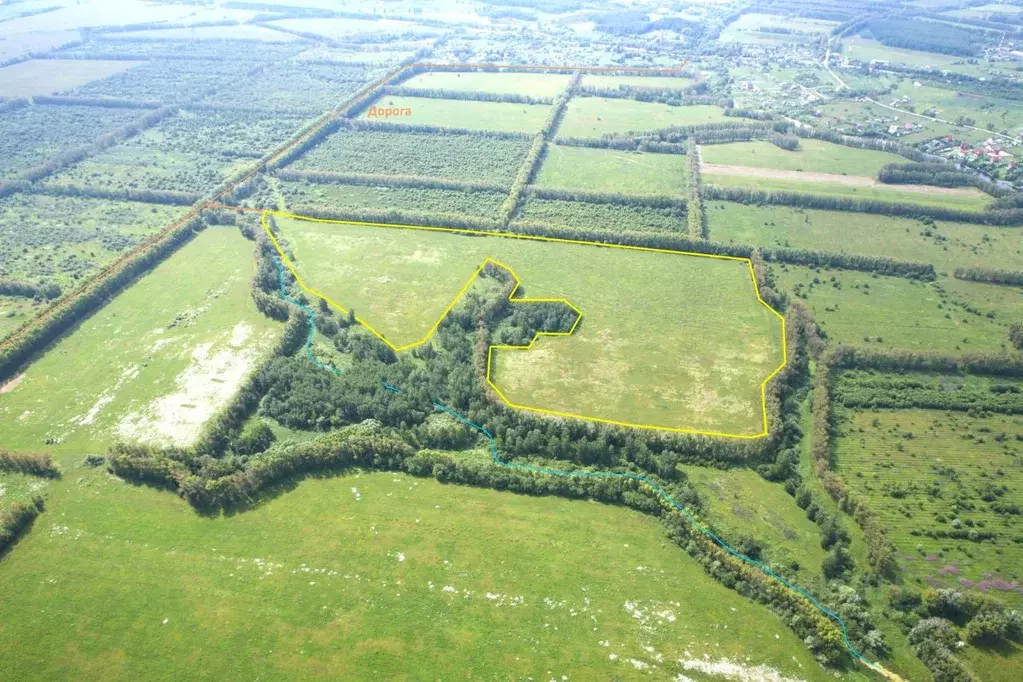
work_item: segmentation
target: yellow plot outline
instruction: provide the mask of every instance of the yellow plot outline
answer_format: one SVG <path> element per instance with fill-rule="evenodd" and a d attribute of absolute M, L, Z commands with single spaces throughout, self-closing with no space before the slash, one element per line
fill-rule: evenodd
<path fill-rule="evenodd" d="M 516 404 L 510 401 L 491 379 L 493 349 L 516 350 L 531 350 L 540 336 L 568 336 L 573 334 L 583 315 L 582 311 L 564 298 L 512 298 L 522 282 L 512 268 L 491 257 L 485 259 L 450 302 L 438 319 L 420 340 L 399 346 L 392 343 L 368 322 L 356 315 L 355 320 L 396 352 L 412 349 L 426 343 L 483 270 L 489 262 L 508 271 L 516 282 L 508 297 L 509 303 L 555 302 L 567 304 L 578 316 L 568 332 L 551 332 L 537 331 L 527 345 L 491 345 L 488 349 L 486 381 L 503 402 L 513 408 L 561 417 L 580 419 L 625 427 L 749 440 L 754 440 L 768 436 L 768 419 L 766 397 L 766 385 L 787 365 L 786 319 L 761 298 L 752 263 L 749 258 L 647 247 L 503 232 L 441 227 L 316 218 L 272 210 L 262 210 L 261 224 L 282 260 L 302 290 L 347 315 L 348 310 L 322 293 L 308 286 L 301 277 L 281 246 L 267 223 L 267 216 L 272 215 L 310 222 L 473 235 L 590 246 L 700 257 L 745 262 L 748 267 L 757 300 L 781 321 L 782 363 L 760 383 L 763 423 L 763 431 L 757 434 L 739 434 L 620 421 Z"/>

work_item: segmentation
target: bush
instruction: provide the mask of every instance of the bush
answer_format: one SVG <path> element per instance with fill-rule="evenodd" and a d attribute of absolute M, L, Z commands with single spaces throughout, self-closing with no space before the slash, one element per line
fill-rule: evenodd
<path fill-rule="evenodd" d="M 262 420 L 254 420 L 246 424 L 238 438 L 234 442 L 232 448 L 237 454 L 254 454 L 267 450 L 276 438 L 268 424 Z"/>

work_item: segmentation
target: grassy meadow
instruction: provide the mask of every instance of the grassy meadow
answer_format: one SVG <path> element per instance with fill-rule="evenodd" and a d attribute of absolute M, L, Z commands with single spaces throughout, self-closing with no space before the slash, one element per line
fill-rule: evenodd
<path fill-rule="evenodd" d="M 813 139 L 801 139 L 797 150 L 788 151 L 766 141 L 739 142 L 702 145 L 700 151 L 702 159 L 705 163 L 821 173 L 854 175 L 876 178 L 883 165 L 893 163 L 908 163 L 907 159 L 896 154 L 856 148 Z"/>
<path fill-rule="evenodd" d="M 680 660 L 730 661 L 751 670 L 764 664 L 785 677 L 816 681 L 831 679 L 778 616 L 708 578 L 700 566 L 666 538 L 657 520 L 620 507 L 446 485 L 401 474 L 373 473 L 306 479 L 289 492 L 242 514 L 201 517 L 173 494 L 126 484 L 100 470 L 75 469 L 50 487 L 48 509 L 3 563 L 0 608 L 0 666 L 18 680 L 88 677 L 111 680 L 216 678 L 307 679 L 404 679 L 593 677 L 628 680 L 681 674 Z M 849 680 L 865 680 L 867 675 L 854 671 Z"/>
<path fill-rule="evenodd" d="M 536 97 L 555 97 L 567 87 L 571 76 L 566 74 L 487 72 L 450 72 L 443 71 L 420 73 L 401 83 L 401 87 L 428 89 L 435 89 L 508 94 L 528 95 Z"/>
<path fill-rule="evenodd" d="M 881 349 L 890 348 L 939 351 L 950 354 L 974 352 L 1000 352 L 1009 348 L 1008 335 L 1009 326 L 1018 316 L 1023 297 L 1019 289 L 942 278 L 932 283 L 851 271 L 819 269 L 787 265 L 774 265 L 777 288 L 803 298 L 813 311 L 816 319 L 831 340 Z"/>
<path fill-rule="evenodd" d="M 491 256 L 513 268 L 521 279 L 524 296 L 566 298 L 583 311 L 584 319 L 572 337 L 540 339 L 531 351 L 509 350 L 495 352 L 494 381 L 513 404 L 635 423 L 747 434 L 761 433 L 763 417 L 760 384 L 781 362 L 780 320 L 756 299 L 747 262 L 497 238 L 470 238 L 444 233 L 357 227 L 278 218 L 282 234 L 295 253 L 297 270 L 308 285 L 365 319 L 397 347 L 421 341 L 483 260 Z"/>
<path fill-rule="evenodd" d="M 277 324 L 254 309 L 248 286 L 254 270 L 252 243 L 244 239 L 235 227 L 209 228 L 63 338 L 27 369 L 18 384 L 0 399 L 0 443 L 13 450 L 52 452 L 65 462 L 78 460 L 86 454 L 102 454 L 114 439 L 188 442 L 217 407 L 224 403 L 257 360 L 275 341 Z"/>
<path fill-rule="evenodd" d="M 739 120 L 724 116 L 723 109 L 712 105 L 694 105 L 674 107 L 659 103 L 597 97 L 583 97 L 570 100 L 558 130 L 559 135 L 567 137 L 599 137 L 605 134 L 651 131 L 673 126 L 696 125 Z"/>
<path fill-rule="evenodd" d="M 701 173 L 701 180 L 707 184 L 725 187 L 750 187 L 764 191 L 781 191 L 884 201 L 895 203 L 910 203 L 979 211 L 984 209 L 991 201 L 991 197 L 974 188 L 924 188 L 908 185 L 882 185 L 858 186 L 828 181 L 804 180 L 787 177 L 781 178 L 765 177 L 761 175 L 743 175 L 721 174 L 707 171 Z"/>
<path fill-rule="evenodd" d="M 658 154 L 629 152 L 607 149 L 550 145 L 536 180 L 537 186 L 561 189 L 580 189 L 598 192 L 612 192 L 626 194 L 645 194 L 668 195 L 678 194 L 683 190 L 686 176 L 686 156 L 677 154 Z"/>
<path fill-rule="evenodd" d="M 411 115 L 368 119 L 369 108 L 360 115 L 358 120 L 385 120 L 390 123 L 424 125 L 475 130 L 494 130 L 534 134 L 540 132 L 550 111 L 550 105 L 422 98 L 418 97 L 383 96 L 376 103 L 376 107 L 387 108 L 411 109 Z"/>
<path fill-rule="evenodd" d="M 966 61 L 963 57 L 898 48 L 886 46 L 876 40 L 865 38 L 861 36 L 854 36 L 843 40 L 841 55 L 866 62 L 877 60 L 917 67 L 946 67 L 957 61 Z"/>
<path fill-rule="evenodd" d="M 976 266 L 1013 270 L 1023 269 L 1023 229 L 936 221 L 933 227 L 911 218 L 777 206 L 761 206 L 711 201 L 705 207 L 712 241 L 731 242 L 760 246 L 840 252 L 932 263 L 938 272 L 952 273 L 957 266 Z"/>
<path fill-rule="evenodd" d="M 1023 450 L 1023 416 L 994 414 L 979 418 L 960 413 L 932 410 L 840 410 L 840 431 L 836 449 L 837 469 L 847 483 L 877 513 L 899 551 L 899 562 L 909 579 L 926 585 L 983 590 L 1015 605 L 1023 605 L 1023 549 L 1018 540 L 1023 534 L 1019 516 L 996 513 L 991 507 L 997 503 L 1023 505 L 1023 472 L 1017 462 Z M 927 531 L 952 532 L 957 530 L 993 533 L 989 540 L 926 536 Z"/>

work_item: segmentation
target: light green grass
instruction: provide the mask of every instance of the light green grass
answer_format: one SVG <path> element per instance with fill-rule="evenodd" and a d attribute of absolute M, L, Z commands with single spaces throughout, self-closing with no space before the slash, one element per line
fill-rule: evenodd
<path fill-rule="evenodd" d="M 939 272 L 952 273 L 957 266 L 977 266 L 1023 271 L 1023 229 L 937 221 L 932 228 L 915 219 L 860 213 L 830 211 L 780 206 L 757 206 L 727 202 L 707 202 L 705 213 L 709 224 L 711 240 L 763 246 L 848 253 L 932 263 Z"/>
<path fill-rule="evenodd" d="M 821 547 L 819 529 L 796 504 L 780 484 L 769 482 L 750 469 L 723 470 L 686 466 L 683 471 L 696 486 L 707 509 L 706 519 L 734 544 L 735 540 L 744 535 L 752 536 L 763 548 L 765 560 L 790 572 L 794 561 L 800 568 L 794 572 L 803 586 L 821 576 L 821 564 L 826 553 Z"/>
<path fill-rule="evenodd" d="M 701 158 L 705 163 L 823 173 L 856 175 L 875 178 L 884 165 L 894 163 L 909 163 L 904 157 L 890 153 L 856 148 L 813 139 L 801 139 L 797 151 L 787 151 L 769 142 L 762 141 L 701 145 Z"/>
<path fill-rule="evenodd" d="M 7 97 L 29 97 L 39 95 L 46 95 L 69 89 L 125 71 L 141 63 L 132 61 L 72 60 L 30 60 L 0 69 L 0 93 Z"/>
<path fill-rule="evenodd" d="M 0 471 L 0 511 L 14 503 L 28 503 L 36 496 L 44 495 L 52 480 L 15 472 Z"/>
<path fill-rule="evenodd" d="M 924 85 L 915 88 L 911 79 L 902 82 L 894 92 L 885 96 L 894 99 L 903 96 L 909 96 L 917 112 L 921 113 L 932 107 L 937 110 L 937 117 L 950 121 L 954 121 L 961 116 L 974 119 L 976 127 L 985 128 L 989 123 L 993 124 L 996 131 L 1008 130 L 1008 135 L 1014 135 L 1023 129 L 1023 109 L 1017 102 L 983 94 L 961 93 L 954 90 Z M 1007 145 L 1009 140 L 1002 140 Z"/>
<path fill-rule="evenodd" d="M 837 439 L 836 454 L 838 470 L 848 485 L 874 509 L 900 553 L 899 562 L 909 578 L 927 580 L 948 587 L 961 587 L 960 578 L 979 582 L 990 576 L 1010 581 L 1023 579 L 1023 546 L 1013 541 L 1021 532 L 1017 517 L 997 514 L 989 507 L 995 499 L 1023 505 L 1023 471 L 1017 464 L 1023 445 L 1015 436 L 1023 436 L 1023 416 L 989 415 L 982 418 L 936 410 L 895 410 L 856 411 L 842 410 L 841 437 Z M 952 531 L 952 520 L 959 517 L 963 530 L 975 529 L 995 533 L 995 539 L 982 542 L 963 539 L 926 537 L 925 530 Z M 989 593 L 1015 604 L 1023 604 L 1023 594 L 993 589 Z M 1004 485 L 1007 491 L 990 502 L 981 499 L 981 490 Z M 957 515 L 953 502 L 958 499 L 972 503 L 974 508 L 960 508 Z M 953 565 L 958 572 L 937 573 L 939 568 Z"/>
<path fill-rule="evenodd" d="M 550 145 L 536 181 L 537 186 L 564 189 L 581 189 L 599 192 L 615 192 L 625 194 L 646 194 L 671 195 L 680 193 L 684 187 L 686 172 L 686 159 L 685 155 L 624 152 L 616 150 Z"/>
<path fill-rule="evenodd" d="M 656 89 L 683 89 L 695 83 L 694 79 L 672 76 L 620 76 L 593 74 L 585 74 L 581 82 L 581 86 L 608 89 L 615 89 L 621 86 Z"/>
<path fill-rule="evenodd" d="M 517 104 L 498 102 L 455 100 L 410 97 L 384 96 L 377 101 L 375 107 L 411 109 L 411 114 L 386 118 L 368 118 L 368 109 L 360 115 L 360 119 L 371 120 L 384 120 L 391 123 L 418 125 L 426 125 L 477 130 L 489 130 L 531 133 L 538 133 L 542 129 L 550 110 L 550 105 Z"/>
<path fill-rule="evenodd" d="M 402 87 L 483 92 L 489 93 L 531 95 L 537 97 L 554 97 L 561 93 L 567 86 L 571 77 L 567 74 L 510 73 L 477 72 L 465 73 L 443 72 L 429 72 L 418 74 L 402 83 Z"/>
<path fill-rule="evenodd" d="M 991 202 L 991 198 L 978 190 L 965 191 L 961 193 L 944 193 L 924 191 L 916 191 L 905 186 L 860 186 L 846 185 L 839 182 L 826 182 L 792 180 L 785 178 L 779 178 L 727 175 L 703 172 L 700 179 L 707 184 L 725 187 L 749 187 L 764 191 L 781 191 L 884 201 L 895 203 L 909 203 L 980 211 Z"/>
<path fill-rule="evenodd" d="M 278 326 L 256 310 L 250 296 L 249 283 L 253 272 L 252 243 L 244 239 L 235 228 L 210 228 L 75 329 L 26 370 L 23 381 L 0 399 L 0 442 L 11 449 L 52 452 L 76 461 L 88 453 L 103 453 L 114 438 L 153 438 L 158 441 L 185 440 L 198 429 L 202 419 L 227 400 L 245 372 L 274 343 Z"/>
<path fill-rule="evenodd" d="M 525 296 L 566 298 L 583 311 L 584 319 L 572 337 L 541 338 L 531 351 L 495 351 L 495 382 L 513 403 L 626 422 L 757 435 L 762 429 L 761 383 L 781 362 L 780 320 L 756 299 L 747 262 L 497 238 L 471 238 L 442 233 L 358 227 L 278 219 L 282 233 L 295 251 L 297 269 L 308 285 L 354 311 L 398 346 L 421 340 L 485 257 L 493 257 L 513 268 L 521 279 Z"/>
<path fill-rule="evenodd" d="M 28 319 L 35 315 L 35 302 L 31 299 L 12 296 L 0 296 L 0 340 L 5 338 Z"/>
<path fill-rule="evenodd" d="M 833 341 L 880 349 L 893 348 L 942 351 L 946 353 L 999 352 L 1008 348 L 1008 327 L 1018 316 L 1023 297 L 1018 289 L 942 279 L 935 283 L 922 283 L 902 278 L 874 276 L 867 273 L 823 269 L 819 272 L 806 267 L 775 265 L 774 270 L 779 288 L 792 294 L 803 293 L 818 322 Z M 980 314 L 969 313 L 964 306 L 974 307 Z M 810 287 L 816 277 L 820 283 Z M 995 317 L 986 317 L 990 311 Z"/>
<path fill-rule="evenodd" d="M 4 669 L 18 680 L 81 679 L 422 679 L 587 678 L 635 680 L 683 673 L 677 659 L 729 659 L 750 666 L 766 664 L 787 677 L 819 681 L 832 679 L 776 614 L 711 580 L 699 565 L 667 539 L 657 520 L 622 508 L 557 498 L 520 496 L 383 472 L 304 481 L 294 490 L 251 511 L 227 517 L 200 517 L 174 494 L 128 485 L 95 470 L 77 470 L 53 487 L 48 508 L 29 535 L 4 559 L 0 573 L 0 634 Z M 640 673 L 629 659 L 651 666 Z"/>
<path fill-rule="evenodd" d="M 911 50 L 886 46 L 876 40 L 856 36 L 843 40 L 841 54 L 850 58 L 866 62 L 877 60 L 903 64 L 910 66 L 921 66 L 944 67 L 950 65 L 956 61 L 964 61 L 963 57 Z"/>
<path fill-rule="evenodd" d="M 595 97 L 580 97 L 570 100 L 558 131 L 559 135 L 567 137 L 599 137 L 604 134 L 652 131 L 672 126 L 696 125 L 728 121 L 737 121 L 741 119 L 726 117 L 720 107 L 709 105 L 698 105 L 673 107 L 665 104 L 630 100 Z"/>
<path fill-rule="evenodd" d="M 750 42 L 754 43 L 769 42 L 809 42 L 815 40 L 816 36 L 766 33 L 757 30 L 762 27 L 789 28 L 797 31 L 824 34 L 837 24 L 838 22 L 798 17 L 785 17 L 777 15 L 760 13 L 746 13 L 726 26 L 719 37 L 719 42 Z"/>

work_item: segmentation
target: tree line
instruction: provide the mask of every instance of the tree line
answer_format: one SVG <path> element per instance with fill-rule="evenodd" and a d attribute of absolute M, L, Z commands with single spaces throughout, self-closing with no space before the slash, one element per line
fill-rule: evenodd
<path fill-rule="evenodd" d="M 878 178 L 881 182 L 891 184 L 922 184 L 946 187 L 975 187 L 986 193 L 997 197 L 1006 196 L 1013 191 L 996 183 L 985 180 L 976 174 L 959 170 L 947 163 L 911 163 L 907 164 L 886 164 L 879 172 Z"/>
<path fill-rule="evenodd" d="M 0 295 L 9 296 L 14 296 L 26 298 L 52 299 L 57 298 L 61 295 L 61 290 L 59 285 L 55 283 L 40 284 L 24 281 L 5 279 L 0 279 Z"/>
<path fill-rule="evenodd" d="M 415 88 L 404 86 L 386 86 L 380 90 L 382 96 L 402 96 L 453 100 L 470 101 L 498 102 L 535 105 L 551 105 L 554 101 L 553 97 L 539 97 L 515 93 L 504 93 L 473 90 L 464 90 L 429 88 Z"/>
<path fill-rule="evenodd" d="M 0 471 L 20 473 L 49 478 L 61 478 L 61 472 L 48 453 L 21 453 L 0 449 Z"/>
<path fill-rule="evenodd" d="M 44 508 L 44 502 L 42 497 L 36 495 L 31 502 L 14 502 L 0 509 L 0 557 L 29 529 L 34 521 Z"/>
<path fill-rule="evenodd" d="M 998 269 L 987 268 L 978 266 L 970 266 L 966 267 L 959 267 L 954 270 L 954 276 L 956 279 L 1002 285 L 1023 287 L 1023 271 L 1013 271 Z"/>
<path fill-rule="evenodd" d="M 301 170 L 286 168 L 274 171 L 273 175 L 282 180 L 289 181 L 334 184 L 373 186 L 408 187 L 431 189 L 440 189 L 467 192 L 507 192 L 508 188 L 502 185 L 486 182 L 470 182 L 414 175 L 394 175 L 355 173 L 341 173 L 317 170 Z"/>
<path fill-rule="evenodd" d="M 159 109 L 162 105 L 158 102 L 146 100 L 135 100 L 111 97 L 69 96 L 45 95 L 37 95 L 33 97 L 34 104 L 61 106 L 83 106 L 113 108 Z"/>
<path fill-rule="evenodd" d="M 700 159 L 696 149 L 695 142 L 691 138 L 687 143 L 686 151 L 687 155 L 687 164 L 685 180 L 686 194 L 685 206 L 687 223 L 687 230 L 689 237 L 693 239 L 706 240 L 709 235 L 709 227 L 703 206 L 700 188 Z"/>
<path fill-rule="evenodd" d="M 959 386 L 952 388 L 936 380 L 900 374 L 868 374 L 855 370 L 847 370 L 840 373 L 834 389 L 834 399 L 847 408 L 862 408 L 907 409 L 914 408 L 959 411 L 972 413 L 986 411 L 1007 414 L 1023 414 L 1023 391 L 1017 383 L 997 383 L 982 387 Z"/>

